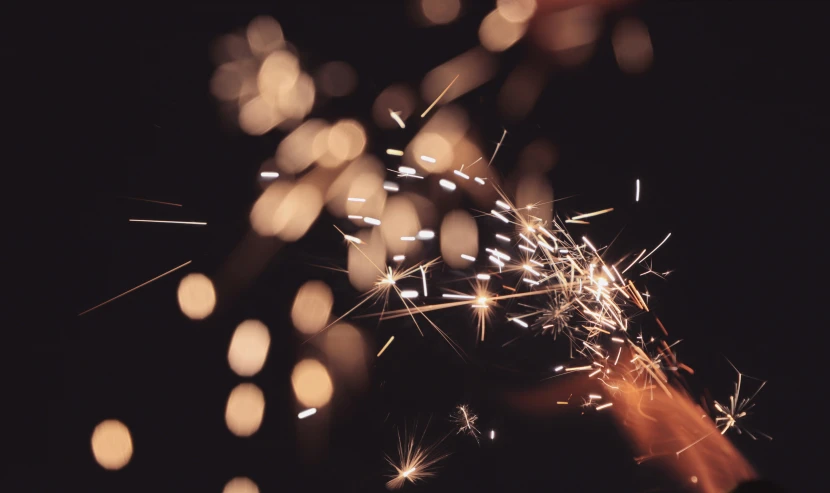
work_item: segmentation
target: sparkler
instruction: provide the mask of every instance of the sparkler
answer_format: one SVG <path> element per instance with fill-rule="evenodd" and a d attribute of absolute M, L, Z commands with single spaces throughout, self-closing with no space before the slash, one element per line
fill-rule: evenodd
<path fill-rule="evenodd" d="M 414 483 L 430 477 L 434 476 L 436 464 L 448 456 L 448 454 L 439 452 L 437 448 L 443 440 L 437 442 L 427 446 L 422 445 L 424 436 L 427 428 L 419 438 L 414 434 L 408 434 L 404 429 L 404 438 L 398 433 L 397 460 L 387 455 L 387 462 L 397 471 L 386 484 L 388 489 L 400 489 L 408 481 Z"/>
<path fill-rule="evenodd" d="M 743 374 L 729 362 L 738 375 L 734 386 L 735 390 L 733 394 L 729 396 L 729 405 L 721 405 L 718 401 L 714 401 L 714 407 L 717 412 L 715 419 L 716 427 L 721 430 L 721 434 L 725 434 L 728 430 L 733 429 L 739 434 L 745 433 L 754 440 L 757 440 L 756 434 L 772 440 L 772 437 L 762 432 L 755 430 L 754 432 L 745 425 L 744 421 L 755 404 L 754 400 L 766 384 L 767 382 L 756 379 Z M 740 396 L 742 382 L 744 377 L 762 382 L 749 398 Z"/>
<path fill-rule="evenodd" d="M 457 433 L 459 434 L 463 433 L 473 437 L 478 444 L 480 432 L 475 424 L 478 419 L 477 415 L 471 412 L 467 405 L 459 405 L 451 417 L 452 422 L 457 426 Z M 491 432 L 493 436 L 495 435 Z"/>

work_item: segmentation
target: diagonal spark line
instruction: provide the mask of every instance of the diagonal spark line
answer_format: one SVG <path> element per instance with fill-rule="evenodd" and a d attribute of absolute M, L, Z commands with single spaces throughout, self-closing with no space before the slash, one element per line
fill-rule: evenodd
<path fill-rule="evenodd" d="M 459 73 L 450 83 L 444 90 L 433 102 L 421 115 L 421 118 L 425 117 L 428 112 L 432 109 L 445 94 L 450 88 L 458 78 L 460 75 Z"/>
<path fill-rule="evenodd" d="M 645 254 L 646 250 L 647 249 L 643 249 L 641 253 L 637 256 L 633 262 L 626 267 L 627 268 L 622 271 L 622 275 L 632 267 L 632 266 L 636 264 L 642 255 Z"/>
<path fill-rule="evenodd" d="M 648 258 L 655 252 L 668 240 L 672 233 L 668 233 L 668 234 L 661 243 L 656 246 L 650 253 L 643 258 L 640 262 L 644 261 Z"/>
<path fill-rule="evenodd" d="M 543 290 L 488 297 L 488 301 L 497 301 L 506 299 L 530 296 L 566 289 L 571 286 L 571 282 L 564 286 L 559 285 L 549 288 Z M 427 305 L 423 307 L 415 307 L 420 313 L 474 304 L 479 303 L 477 299 L 431 305 Z M 409 315 L 408 310 L 394 310 L 386 312 L 362 315 L 354 318 L 366 318 L 380 316 L 382 320 L 397 318 Z"/>
<path fill-rule="evenodd" d="M 87 310 L 80 313 L 78 316 L 81 316 L 105 305 L 128 294 L 169 274 L 190 264 L 192 260 L 186 262 L 162 274 L 139 285 L 106 301 Z"/>
<path fill-rule="evenodd" d="M 569 220 L 573 221 L 587 218 L 592 217 L 610 212 L 614 210 L 614 208 L 608 208 L 606 209 L 605 209 L 589 213 L 582 214 L 574 217 Z"/>
<path fill-rule="evenodd" d="M 505 137 L 507 133 L 506 129 L 503 129 L 503 134 L 500 140 L 497 145 L 493 155 L 490 160 L 488 164 L 488 168 L 491 165 L 499 149 L 502 144 Z"/>
<path fill-rule="evenodd" d="M 207 222 L 183 221 L 161 220 L 137 219 L 129 219 L 129 222 L 155 223 L 179 224 L 194 225 L 207 225 Z"/>
<path fill-rule="evenodd" d="M 148 199 L 132 197 L 122 196 L 119 198 L 130 200 L 141 201 L 160 204 L 165 205 L 175 206 L 178 207 L 182 207 L 182 204 L 167 202 Z"/>

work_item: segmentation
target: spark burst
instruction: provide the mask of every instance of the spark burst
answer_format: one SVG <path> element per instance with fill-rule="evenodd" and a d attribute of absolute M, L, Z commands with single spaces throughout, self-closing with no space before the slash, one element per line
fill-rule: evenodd
<path fill-rule="evenodd" d="M 397 448 L 398 456 L 397 460 L 387 455 L 386 459 L 396 472 L 386 484 L 389 490 L 401 489 L 407 480 L 413 484 L 424 479 L 435 476 L 435 465 L 449 455 L 437 450 L 442 440 L 427 446 L 422 445 L 424 436 L 426 432 L 426 427 L 423 434 L 418 439 L 415 433 L 409 434 L 404 429 L 404 437 L 398 432 L 398 443 Z"/>
<path fill-rule="evenodd" d="M 456 425 L 458 434 L 464 433 L 474 438 L 478 444 L 480 432 L 475 424 L 479 417 L 471 411 L 467 405 L 458 405 L 450 420 Z"/>
<path fill-rule="evenodd" d="M 755 404 L 754 400 L 766 384 L 767 382 L 745 375 L 739 371 L 730 363 L 737 373 L 737 379 L 734 385 L 734 393 L 729 396 L 729 405 L 723 405 L 715 400 L 714 407 L 717 412 L 715 419 L 716 427 L 721 430 L 721 434 L 725 434 L 728 430 L 733 429 L 739 434 L 745 433 L 754 440 L 757 440 L 756 434 L 768 439 L 772 441 L 772 437 L 760 431 L 749 429 L 744 422 L 749 415 Z M 741 397 L 741 393 L 742 381 L 744 377 L 760 381 L 760 385 L 750 397 Z"/>

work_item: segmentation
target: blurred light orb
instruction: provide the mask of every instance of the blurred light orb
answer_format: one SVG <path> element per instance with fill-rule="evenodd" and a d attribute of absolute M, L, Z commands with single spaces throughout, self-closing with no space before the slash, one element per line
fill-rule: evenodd
<path fill-rule="evenodd" d="M 293 190 L 293 183 L 286 180 L 280 179 L 272 183 L 260 196 L 254 204 L 250 216 L 252 228 L 255 232 L 261 236 L 276 236 L 277 232 L 274 227 L 274 218 L 280 205 L 291 190 Z"/>
<path fill-rule="evenodd" d="M 277 166 L 280 171 L 293 174 L 300 173 L 316 161 L 328 148 L 315 145 L 317 137 L 328 128 L 328 124 L 322 119 L 310 119 L 305 122 L 288 134 L 278 145 L 275 156 Z"/>
<path fill-rule="evenodd" d="M 411 89 L 403 85 L 397 84 L 388 87 L 381 92 L 375 100 L 372 110 L 373 119 L 378 126 L 382 128 L 401 128 L 398 122 L 391 116 L 390 111 L 395 112 L 400 120 L 405 122 L 413 113 L 415 106 L 415 94 Z"/>
<path fill-rule="evenodd" d="M 327 284 L 321 281 L 308 281 L 300 287 L 294 300 L 291 312 L 291 319 L 296 329 L 302 333 L 310 335 L 316 333 L 325 327 L 329 319 L 333 305 L 333 293 Z"/>
<path fill-rule="evenodd" d="M 501 10 L 497 9 L 488 14 L 482 21 L 479 30 L 479 38 L 482 46 L 486 49 L 492 52 L 499 52 L 507 50 L 523 37 L 527 28 L 527 24 L 523 22 L 517 22 L 509 20 L 503 16 Z"/>
<path fill-rule="evenodd" d="M 256 96 L 242 105 L 239 112 L 238 121 L 240 128 L 246 133 L 253 136 L 260 136 L 265 134 L 270 131 L 286 118 L 279 113 L 278 109 L 264 98 L 260 96 Z"/>
<path fill-rule="evenodd" d="M 305 234 L 320 214 L 323 206 L 323 196 L 318 187 L 309 183 L 297 183 L 280 204 L 274 216 L 273 227 L 278 237 L 284 241 L 291 242 L 298 240 Z"/>
<path fill-rule="evenodd" d="M 290 90 L 294 87 L 301 73 L 299 61 L 292 53 L 284 50 L 280 50 L 270 54 L 263 62 L 259 71 L 257 81 L 260 93 L 263 97 L 270 98 L 276 98 Z"/>
<path fill-rule="evenodd" d="M 353 92 L 357 85 L 357 72 L 348 64 L 341 61 L 333 61 L 322 65 L 318 70 L 316 80 L 321 92 L 327 96 L 332 97 L 343 97 Z"/>
<path fill-rule="evenodd" d="M 133 453 L 133 445 L 131 435 L 128 428 L 121 422 L 117 420 L 105 420 L 98 424 L 93 431 L 91 439 L 91 445 L 94 456 L 99 465 L 105 469 L 112 470 L 117 470 L 122 468 L 129 463 Z"/>
<path fill-rule="evenodd" d="M 263 392 L 259 387 L 251 383 L 242 383 L 235 387 L 231 392 L 227 401 L 225 416 L 226 424 L 229 430 L 235 435 L 241 437 L 247 437 L 252 435 L 260 428 L 263 418 L 265 407 L 265 401 Z"/>
<path fill-rule="evenodd" d="M 216 292 L 213 283 L 205 274 L 193 273 L 182 278 L 179 285 L 177 295 L 179 305 L 181 310 L 184 315 L 193 320 L 201 320 L 207 318 L 214 310 L 216 303 Z"/>
<path fill-rule="evenodd" d="M 252 52 L 259 56 L 265 56 L 283 47 L 285 41 L 283 31 L 279 23 L 273 17 L 267 16 L 259 16 L 250 21 L 246 33 L 248 43 Z"/>
<path fill-rule="evenodd" d="M 647 26 L 637 18 L 630 17 L 620 20 L 616 25 L 612 33 L 612 45 L 618 65 L 623 72 L 634 74 L 642 73 L 650 68 L 653 58 L 653 50 Z"/>
<path fill-rule="evenodd" d="M 366 134 L 363 126 L 353 120 L 340 120 L 331 128 L 328 137 L 328 152 L 335 158 L 342 162 L 354 159 L 363 152 L 366 144 Z"/>
<path fill-rule="evenodd" d="M 303 406 L 319 408 L 328 404 L 333 394 L 333 385 L 328 372 L 324 365 L 315 359 L 306 359 L 301 361 L 295 366 L 291 376 L 292 386 L 297 399 Z"/>
<path fill-rule="evenodd" d="M 367 369 L 366 365 L 368 353 L 365 341 L 360 331 L 352 325 L 347 323 L 338 323 L 326 332 L 322 348 L 338 377 L 342 377 L 351 382 L 361 384 L 365 380 Z"/>
<path fill-rule="evenodd" d="M 230 480 L 225 486 L 222 493 L 259 493 L 259 488 L 252 480 L 246 477 L 237 477 Z"/>
<path fill-rule="evenodd" d="M 438 25 L 447 24 L 455 20 L 458 16 L 461 10 L 461 4 L 460 0 L 421 0 L 421 10 L 425 18 L 430 22 Z"/>
<path fill-rule="evenodd" d="M 348 278 L 353 287 L 362 293 L 372 289 L 380 277 L 386 275 L 386 246 L 379 228 L 374 227 L 370 229 L 363 229 L 354 235 L 364 243 L 358 246 L 349 241 L 347 257 Z"/>
<path fill-rule="evenodd" d="M 451 268 L 459 269 L 471 266 L 472 261 L 462 258 L 461 254 L 475 257 L 478 252 L 478 231 L 475 219 L 467 212 L 459 208 L 446 214 L 442 222 L 440 232 L 440 246 L 443 259 Z"/>
<path fill-rule="evenodd" d="M 231 368 L 238 376 L 248 377 L 257 374 L 265 364 L 270 344 L 270 335 L 267 327 L 261 322 L 257 320 L 246 320 L 237 326 L 232 337 L 228 352 L 228 361 Z"/>
<path fill-rule="evenodd" d="M 529 21 L 535 12 L 537 7 L 537 3 L 536 0 L 497 0 L 497 11 L 507 20 L 514 23 L 521 23 Z"/>

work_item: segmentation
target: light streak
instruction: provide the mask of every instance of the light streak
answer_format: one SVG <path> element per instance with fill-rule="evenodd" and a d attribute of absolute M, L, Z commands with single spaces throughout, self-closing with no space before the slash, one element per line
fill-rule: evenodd
<path fill-rule="evenodd" d="M 402 129 L 406 127 L 405 123 L 400 117 L 400 112 L 395 112 L 391 109 L 388 109 L 389 113 L 392 118 L 399 126 Z"/>
<path fill-rule="evenodd" d="M 448 190 L 453 191 L 456 189 L 456 184 L 450 181 L 445 179 L 442 179 L 439 181 L 439 185 L 444 188 Z"/>
<path fill-rule="evenodd" d="M 383 189 L 387 191 L 396 192 L 400 191 L 399 190 L 399 185 L 396 183 L 387 181 L 383 183 Z"/>
<path fill-rule="evenodd" d="M 126 295 L 159 279 L 188 265 L 193 261 L 190 260 L 186 262 L 135 287 L 132 288 L 112 298 L 97 305 L 78 314 L 78 316 L 81 316 L 92 311 L 101 307 Z"/>
<path fill-rule="evenodd" d="M 304 419 L 312 415 L 316 414 L 317 410 L 316 408 L 309 408 L 299 413 L 298 416 L 299 419 Z"/>
<path fill-rule="evenodd" d="M 383 353 L 389 346 L 393 341 L 394 340 L 394 336 L 391 336 L 384 346 L 381 349 L 377 354 L 376 357 L 380 357 Z"/>
<path fill-rule="evenodd" d="M 401 150 L 393 149 L 389 148 L 391 149 L 387 149 L 386 152 L 388 155 L 399 156 L 403 156 L 404 154 L 405 153 Z"/>
<path fill-rule="evenodd" d="M 138 219 L 129 219 L 129 222 L 152 223 L 180 224 L 187 225 L 196 225 L 203 226 L 208 224 L 206 222 L 184 221 L 160 220 Z"/>
<path fill-rule="evenodd" d="M 639 202 L 640 194 L 640 180 L 638 179 L 636 179 L 636 185 L 635 198 L 635 202 Z"/>
<path fill-rule="evenodd" d="M 182 204 L 175 203 L 148 199 L 132 197 L 122 196 L 120 198 L 129 200 L 140 201 L 159 204 L 163 205 L 167 205 L 179 207 L 182 207 Z"/>
<path fill-rule="evenodd" d="M 460 74 L 458 74 L 449 84 L 438 96 L 421 115 L 421 118 L 424 118 L 428 113 L 438 102 L 446 93 L 458 78 Z"/>
<path fill-rule="evenodd" d="M 275 179 L 279 177 L 280 175 L 278 172 L 264 171 L 259 174 L 263 178 L 271 179 Z"/>

